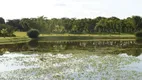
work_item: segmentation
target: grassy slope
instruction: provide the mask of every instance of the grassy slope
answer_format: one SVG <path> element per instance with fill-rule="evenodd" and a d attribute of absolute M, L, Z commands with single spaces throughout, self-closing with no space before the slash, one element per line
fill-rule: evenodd
<path fill-rule="evenodd" d="M 3 38 L 5 37 L 0 37 L 0 44 L 10 44 L 17 43 L 26 42 L 30 40 L 31 39 L 27 37 L 25 32 L 15 32 L 14 35 L 15 33 L 16 37 L 7 37 Z"/>

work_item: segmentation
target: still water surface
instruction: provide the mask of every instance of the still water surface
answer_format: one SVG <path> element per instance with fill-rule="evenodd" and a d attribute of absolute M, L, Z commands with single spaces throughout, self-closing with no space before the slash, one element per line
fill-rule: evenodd
<path fill-rule="evenodd" d="M 27 43 L 10 44 L 0 45 L 0 49 L 4 51 L 4 50 L 7 52 L 1 52 L 0 59 L 0 80 L 142 80 L 142 44 L 133 40 L 78 40 L 68 40 L 62 41 L 64 40 L 56 41 L 38 41 L 34 40 Z"/>

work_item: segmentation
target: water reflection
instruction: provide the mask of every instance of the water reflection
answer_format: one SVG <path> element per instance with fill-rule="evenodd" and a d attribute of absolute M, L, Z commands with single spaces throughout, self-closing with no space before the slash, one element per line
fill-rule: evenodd
<path fill-rule="evenodd" d="M 44 42 L 36 40 L 31 40 L 30 42 L 26 43 L 10 44 L 4 45 L 0 45 L 0 49 L 3 49 L 4 48 L 11 52 L 16 51 L 32 51 L 49 52 L 62 52 L 66 50 L 86 50 L 92 52 L 94 52 L 98 50 L 112 50 L 109 52 L 108 53 L 118 54 L 121 53 L 127 53 L 128 55 L 139 56 L 142 52 L 142 45 L 138 42 L 140 41 L 130 40 L 101 40 L 83 41 L 79 40 L 81 41 L 76 40 L 66 41 L 68 40 L 64 41 L 60 40 L 61 41 L 44 41 Z"/>
<path fill-rule="evenodd" d="M 136 39 L 136 43 L 137 43 L 142 45 L 142 39 Z"/>
<path fill-rule="evenodd" d="M 38 40 L 34 39 L 35 40 L 32 40 L 28 42 L 28 46 L 29 50 L 34 51 L 38 48 L 39 45 Z"/>
<path fill-rule="evenodd" d="M 28 44 L 31 48 L 35 48 L 38 47 L 38 40 L 32 40 L 28 42 Z"/>

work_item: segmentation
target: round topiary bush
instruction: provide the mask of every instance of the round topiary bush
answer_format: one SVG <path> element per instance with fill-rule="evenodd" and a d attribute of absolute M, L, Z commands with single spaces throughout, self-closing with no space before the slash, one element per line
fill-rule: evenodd
<path fill-rule="evenodd" d="M 139 31 L 135 33 L 135 36 L 138 38 L 142 38 L 142 31 Z"/>
<path fill-rule="evenodd" d="M 32 29 L 27 32 L 28 37 L 33 38 L 38 38 L 39 34 L 39 31 L 36 29 Z"/>

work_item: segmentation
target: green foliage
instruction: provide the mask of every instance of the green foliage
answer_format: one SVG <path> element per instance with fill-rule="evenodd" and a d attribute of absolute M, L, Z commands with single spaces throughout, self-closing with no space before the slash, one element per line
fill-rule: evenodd
<path fill-rule="evenodd" d="M 133 21 L 135 29 L 137 30 L 142 29 L 142 18 L 139 16 L 132 16 Z"/>
<path fill-rule="evenodd" d="M 9 20 L 5 23 L 8 25 L 12 26 L 12 28 L 18 31 L 23 31 L 24 27 L 23 29 L 22 26 L 20 23 L 21 20 L 19 19 L 12 19 L 14 20 Z"/>
<path fill-rule="evenodd" d="M 116 17 L 104 18 L 106 17 L 99 17 L 92 19 L 88 18 L 80 19 L 71 18 L 66 18 L 56 19 L 58 18 L 47 19 L 46 17 L 42 16 L 41 17 L 35 18 L 23 18 L 20 22 L 24 30 L 24 31 L 28 31 L 28 30 L 33 28 L 38 30 L 43 33 L 72 33 L 76 34 L 81 33 L 112 33 L 118 34 L 123 33 L 134 33 L 140 29 L 142 29 L 141 27 L 142 23 L 142 18 L 139 16 L 135 16 L 129 17 L 126 19 L 120 19 Z"/>
<path fill-rule="evenodd" d="M 46 17 L 40 16 L 42 17 L 34 18 L 23 18 L 20 22 L 21 25 L 23 29 L 23 31 L 27 31 L 34 28 L 34 29 L 38 29 L 40 32 L 44 33 L 45 32 L 49 32 L 47 30 L 49 29 L 50 30 L 48 26 L 46 25 L 48 24 L 46 20 Z"/>
<path fill-rule="evenodd" d="M 27 18 L 24 18 L 19 22 L 23 29 L 23 31 L 27 31 L 30 30 L 30 24 L 31 20 Z"/>
<path fill-rule="evenodd" d="M 139 31 L 135 33 L 135 36 L 139 38 L 142 38 L 142 31 Z"/>
<path fill-rule="evenodd" d="M 96 24 L 95 28 L 95 32 L 96 31 L 100 33 L 104 32 L 109 33 L 120 33 L 122 28 L 121 28 L 120 24 L 121 26 L 121 21 L 118 19 L 113 17 L 111 18 L 106 19 L 102 19 Z"/>
<path fill-rule="evenodd" d="M 129 17 L 125 19 L 120 19 L 116 17 L 108 17 L 110 18 L 102 17 L 97 17 L 93 19 L 89 18 L 78 19 L 74 18 L 57 18 L 47 19 L 46 17 L 42 16 L 41 17 L 33 18 L 24 18 L 20 20 L 21 19 L 8 20 L 8 22 L 6 22 L 6 24 L 12 26 L 12 28 L 17 30 L 18 31 L 29 31 L 31 29 L 36 29 L 40 31 L 42 33 L 68 33 L 81 34 L 85 34 L 92 33 L 90 34 L 98 33 L 113 34 L 130 33 L 134 33 L 142 29 L 142 18 L 139 16 L 135 16 Z M 1 19 L 0 17 L 0 23 L 4 23 L 4 19 Z"/>
<path fill-rule="evenodd" d="M 1 34 L 3 34 L 4 38 L 8 33 L 7 29 L 2 29 L 1 32 Z"/>
<path fill-rule="evenodd" d="M 5 24 L 0 24 L 0 36 L 3 37 L 8 37 L 15 36 L 14 33 L 14 28 L 13 30 L 12 26 Z"/>
<path fill-rule="evenodd" d="M 38 38 L 39 34 L 39 31 L 36 29 L 32 29 L 27 32 L 28 37 L 33 38 Z"/>

